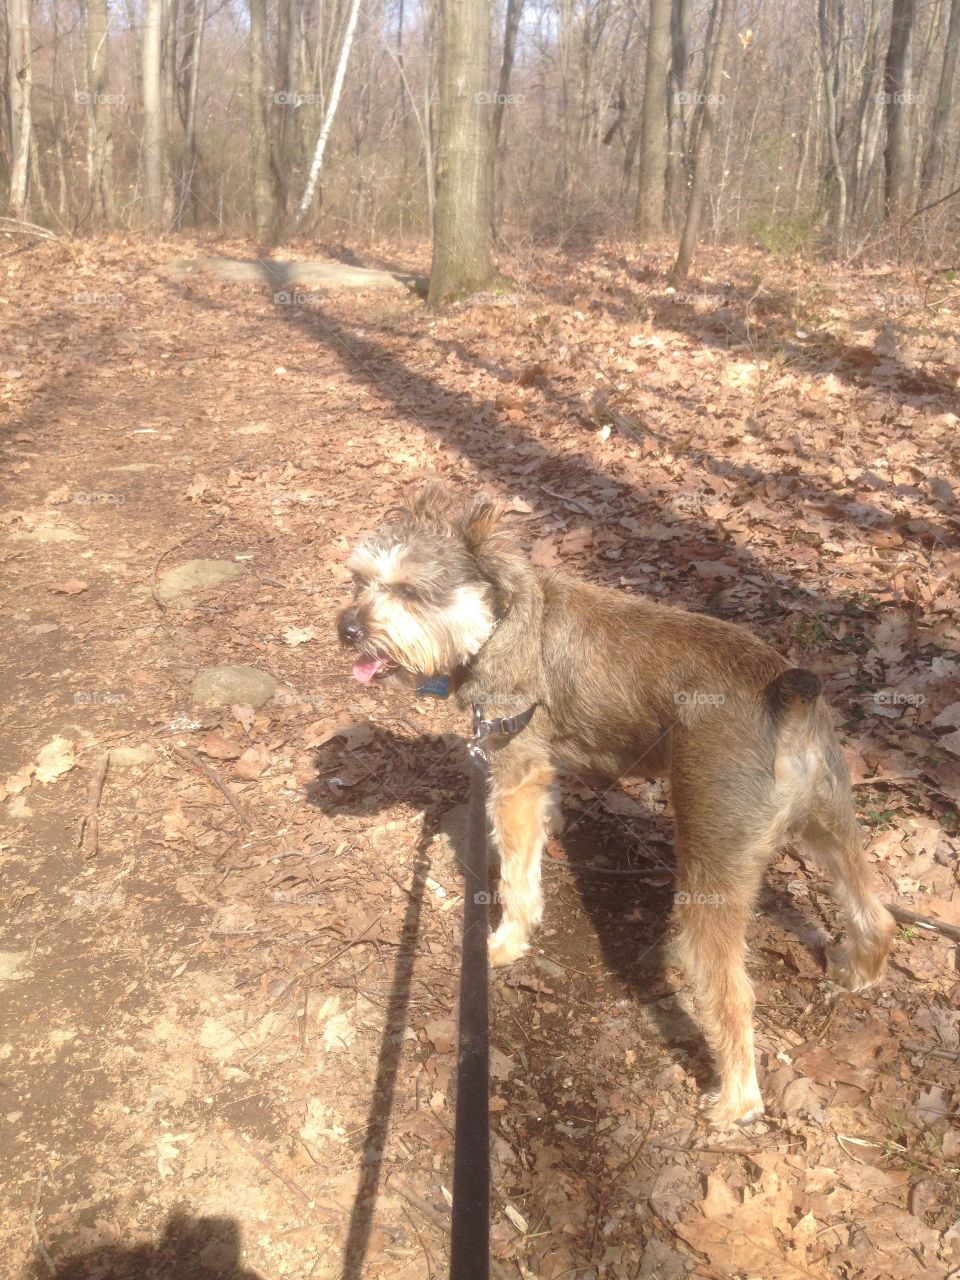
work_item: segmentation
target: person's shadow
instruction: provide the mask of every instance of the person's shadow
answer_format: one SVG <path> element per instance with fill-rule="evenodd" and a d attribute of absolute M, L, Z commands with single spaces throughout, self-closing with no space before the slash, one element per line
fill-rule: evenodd
<path fill-rule="evenodd" d="M 174 1210 L 167 1219 L 160 1239 L 154 1244 L 143 1244 L 128 1248 L 117 1245 L 108 1245 L 72 1255 L 52 1263 L 38 1253 L 22 1280 L 101 1280 L 264 1280 L 263 1274 L 245 1266 L 241 1260 L 242 1247 L 239 1225 L 234 1219 L 220 1216 L 195 1217 L 184 1210 Z"/>

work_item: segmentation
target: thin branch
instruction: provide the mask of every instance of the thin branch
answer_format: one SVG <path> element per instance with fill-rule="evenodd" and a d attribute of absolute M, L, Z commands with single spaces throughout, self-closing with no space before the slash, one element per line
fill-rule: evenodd
<path fill-rule="evenodd" d="M 207 765 L 191 750 L 185 747 L 171 746 L 173 753 L 197 770 L 218 788 L 231 805 L 244 825 L 251 828 L 252 824 L 237 796 L 215 769 Z"/>

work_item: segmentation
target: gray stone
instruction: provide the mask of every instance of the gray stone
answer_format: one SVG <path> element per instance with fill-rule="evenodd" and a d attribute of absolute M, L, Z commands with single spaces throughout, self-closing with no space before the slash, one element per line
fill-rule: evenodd
<path fill-rule="evenodd" d="M 191 695 L 194 702 L 204 706 L 245 705 L 259 708 L 272 697 L 277 687 L 277 681 L 267 673 L 245 665 L 221 665 L 205 669 L 198 674 L 192 686 Z"/>
<path fill-rule="evenodd" d="M 22 964 L 29 956 L 29 951 L 0 951 L 0 981 L 8 981 L 17 976 L 17 972 Z"/>
<path fill-rule="evenodd" d="M 218 586 L 243 574 L 243 568 L 234 562 L 224 560 L 196 559 L 181 563 L 167 571 L 160 580 L 158 586 L 158 595 L 163 602 L 168 603 L 183 597 Z"/>

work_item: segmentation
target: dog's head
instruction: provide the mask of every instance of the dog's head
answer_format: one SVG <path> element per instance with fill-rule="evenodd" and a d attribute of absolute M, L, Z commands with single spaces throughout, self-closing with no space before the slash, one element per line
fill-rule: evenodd
<path fill-rule="evenodd" d="M 359 655 L 352 669 L 355 677 L 365 683 L 396 668 L 418 675 L 437 676 L 453 673 L 477 653 L 509 607 L 516 573 L 523 562 L 502 524 L 499 505 L 483 498 L 467 504 L 438 484 L 428 484 L 411 495 L 404 506 L 389 513 L 383 523 L 355 547 L 346 565 L 354 576 L 355 599 L 338 614 L 337 629 L 341 642 Z"/>

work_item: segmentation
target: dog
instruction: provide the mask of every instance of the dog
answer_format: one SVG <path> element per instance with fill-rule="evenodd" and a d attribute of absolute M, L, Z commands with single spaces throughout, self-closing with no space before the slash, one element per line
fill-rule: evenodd
<path fill-rule="evenodd" d="M 466 504 L 435 483 L 421 488 L 354 549 L 347 563 L 355 584 L 354 600 L 337 614 L 339 640 L 357 653 L 352 673 L 365 684 L 393 672 L 449 679 L 462 706 L 481 705 L 485 717 L 533 712 L 520 733 L 490 746 L 489 817 L 500 859 L 501 921 L 488 941 L 491 964 L 505 966 L 522 956 L 543 913 L 540 864 L 547 832 L 555 819 L 557 769 L 615 778 L 668 776 L 676 818 L 677 955 L 687 974 L 697 1015 L 716 1064 L 720 1086 L 701 1100 L 710 1122 L 723 1129 L 762 1115 L 753 1041 L 754 994 L 745 965 L 747 925 L 770 857 L 787 841 L 805 841 L 831 875 L 845 919 L 846 941 L 828 953 L 828 975 L 850 991 L 868 987 L 881 977 L 896 923 L 878 899 L 863 857 L 845 763 L 815 673 L 791 665 L 741 626 L 596 586 L 528 562 L 497 503 L 482 498 Z"/>

